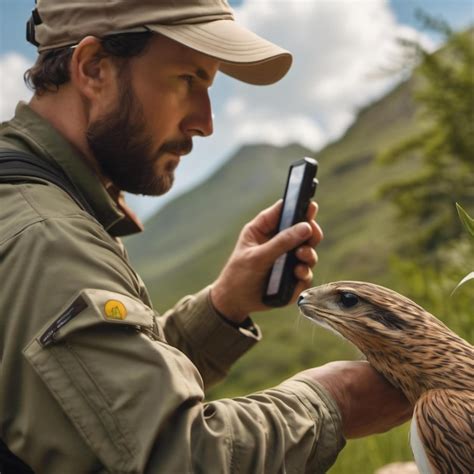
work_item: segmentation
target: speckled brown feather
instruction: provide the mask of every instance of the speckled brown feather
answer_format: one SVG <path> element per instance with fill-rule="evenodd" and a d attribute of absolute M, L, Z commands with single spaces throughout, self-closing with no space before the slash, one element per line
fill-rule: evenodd
<path fill-rule="evenodd" d="M 409 299 L 391 290 L 371 283 L 343 281 L 328 284 L 305 291 L 302 295 L 300 310 L 307 317 L 322 325 L 335 331 L 360 349 L 374 368 L 380 372 L 394 385 L 400 388 L 415 407 L 416 423 L 420 439 L 423 444 L 433 472 L 473 474 L 474 470 L 473 450 L 474 428 L 473 412 L 474 408 L 474 348 L 435 317 Z M 341 302 L 341 293 L 351 293 L 359 297 L 359 304 L 347 309 Z"/>
<path fill-rule="evenodd" d="M 419 437 L 424 447 L 427 457 L 437 472 L 445 474 L 458 474 L 474 472 L 474 392 L 465 390 L 444 390 L 430 390 L 421 396 L 416 404 L 414 413 Z"/>

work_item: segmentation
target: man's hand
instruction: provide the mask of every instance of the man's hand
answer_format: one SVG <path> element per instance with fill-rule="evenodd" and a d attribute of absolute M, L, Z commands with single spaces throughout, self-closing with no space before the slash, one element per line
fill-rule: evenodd
<path fill-rule="evenodd" d="M 328 391 L 336 402 L 340 410 L 343 424 L 343 433 L 346 438 L 357 438 L 384 432 L 405 422 L 411 417 L 413 408 L 403 394 L 392 385 L 365 361 L 342 361 L 329 363 L 323 366 L 303 371 L 302 375 L 308 376 L 321 385 Z"/>
<path fill-rule="evenodd" d="M 258 214 L 252 221 L 245 225 L 240 235 L 235 248 L 231 256 L 211 290 L 211 299 L 216 309 L 231 321 L 241 323 L 251 312 L 268 309 L 261 301 L 264 283 L 271 267 L 279 256 L 297 247 L 296 254 L 301 263 L 295 267 L 295 275 L 299 281 L 292 299 L 293 303 L 299 293 L 311 285 L 313 275 L 312 269 L 317 262 L 317 255 L 314 248 L 323 238 L 322 230 L 314 220 L 317 212 L 317 205 L 313 202 L 309 204 L 307 215 L 307 222 L 300 223 L 275 235 L 282 206 L 282 200 Z"/>

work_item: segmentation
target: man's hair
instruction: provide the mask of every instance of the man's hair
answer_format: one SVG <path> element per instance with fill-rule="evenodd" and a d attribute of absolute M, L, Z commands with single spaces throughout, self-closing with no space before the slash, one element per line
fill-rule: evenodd
<path fill-rule="evenodd" d="M 58 90 L 59 86 L 66 83 L 70 80 L 69 68 L 70 62 L 74 49 L 68 46 L 40 53 L 34 65 L 24 73 L 24 78 L 26 85 L 38 95 L 42 94 L 49 91 L 53 92 Z M 153 34 L 152 32 L 142 32 L 140 33 L 131 33 L 112 35 L 100 39 L 102 48 L 102 52 L 98 54 L 98 59 L 109 56 L 115 59 L 120 70 L 128 64 L 128 59 L 143 53 L 148 45 Z"/>

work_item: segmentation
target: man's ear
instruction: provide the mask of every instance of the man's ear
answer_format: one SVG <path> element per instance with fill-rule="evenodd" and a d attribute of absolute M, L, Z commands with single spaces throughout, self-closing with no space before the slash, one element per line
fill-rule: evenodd
<path fill-rule="evenodd" d="M 81 95 L 90 100 L 98 99 L 105 94 L 107 95 L 112 91 L 116 76 L 116 68 L 111 58 L 103 54 L 103 50 L 99 39 L 91 36 L 87 36 L 75 47 L 70 64 L 70 75 L 71 81 Z"/>

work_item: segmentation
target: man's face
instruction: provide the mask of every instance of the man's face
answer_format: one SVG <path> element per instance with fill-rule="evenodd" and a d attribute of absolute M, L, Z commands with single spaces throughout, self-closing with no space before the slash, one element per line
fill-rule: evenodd
<path fill-rule="evenodd" d="M 118 73 L 116 100 L 103 108 L 103 112 L 90 122 L 87 132 L 88 143 L 103 173 L 120 189 L 134 194 L 159 195 L 168 191 L 173 184 L 174 172 L 182 156 L 192 151 L 192 136 L 209 136 L 213 130 L 211 109 L 208 92 L 219 65 L 218 61 L 162 36 L 155 36 L 144 54 L 131 59 L 128 65 Z"/>

